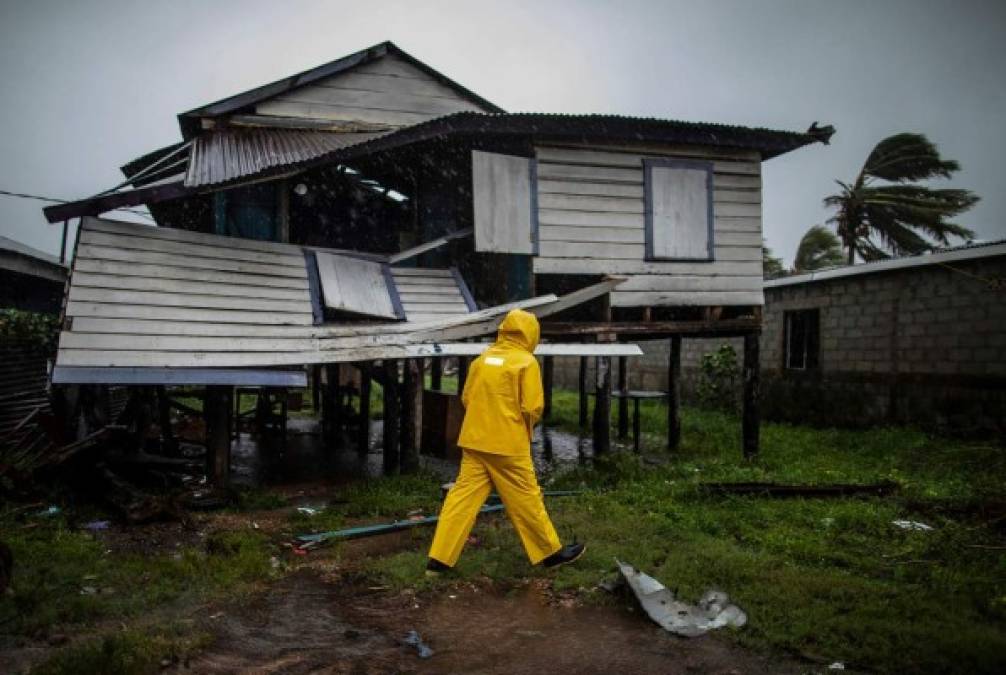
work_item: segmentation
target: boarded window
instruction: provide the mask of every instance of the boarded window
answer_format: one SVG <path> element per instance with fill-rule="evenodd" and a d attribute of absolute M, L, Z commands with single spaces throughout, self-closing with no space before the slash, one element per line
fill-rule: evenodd
<path fill-rule="evenodd" d="M 816 369 L 819 364 L 819 309 L 809 309 L 808 310 L 788 311 L 784 313 L 785 351 L 785 359 L 784 368 L 792 370 L 803 370 Z"/>
<path fill-rule="evenodd" d="M 381 263 L 322 252 L 318 252 L 316 256 L 320 283 L 325 307 L 332 310 L 379 318 L 396 319 L 405 318 L 393 298 L 393 283 L 386 265 Z"/>
<path fill-rule="evenodd" d="M 533 183 L 534 160 L 529 158 L 473 151 L 472 158 L 473 201 L 476 251 L 532 255 L 536 253 L 533 211 L 534 188 Z"/>
<path fill-rule="evenodd" d="M 645 228 L 646 258 L 652 260 L 713 260 L 712 164 L 708 162 L 669 160 L 644 160 L 645 186 Z"/>

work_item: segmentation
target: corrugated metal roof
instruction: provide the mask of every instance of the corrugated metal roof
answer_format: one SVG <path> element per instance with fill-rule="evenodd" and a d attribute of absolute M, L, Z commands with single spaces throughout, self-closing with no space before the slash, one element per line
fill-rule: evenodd
<path fill-rule="evenodd" d="M 985 242 L 976 242 L 954 247 L 950 247 L 922 254 L 862 263 L 850 266 L 841 266 L 824 269 L 808 273 L 768 280 L 763 283 L 766 289 L 814 282 L 846 277 L 931 265 L 941 264 L 1006 255 L 1006 239 Z"/>
<path fill-rule="evenodd" d="M 281 168 L 290 169 L 301 163 L 384 136 L 391 132 L 338 133 L 309 130 L 265 128 L 223 129 L 205 133 L 197 138 L 194 142 L 184 182 L 186 187 L 203 187 L 221 184 Z"/>

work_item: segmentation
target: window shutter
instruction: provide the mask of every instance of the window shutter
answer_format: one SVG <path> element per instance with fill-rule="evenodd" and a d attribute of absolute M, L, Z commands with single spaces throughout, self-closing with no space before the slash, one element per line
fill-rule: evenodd
<path fill-rule="evenodd" d="M 472 167 L 475 245 L 475 251 L 534 255 L 536 251 L 536 235 L 534 226 L 534 160 L 523 157 L 472 151 Z"/>
<path fill-rule="evenodd" d="M 712 184 L 713 168 L 710 162 L 674 160 L 644 160 L 645 224 L 646 258 L 652 260 L 678 260 L 713 261 L 713 225 Z"/>

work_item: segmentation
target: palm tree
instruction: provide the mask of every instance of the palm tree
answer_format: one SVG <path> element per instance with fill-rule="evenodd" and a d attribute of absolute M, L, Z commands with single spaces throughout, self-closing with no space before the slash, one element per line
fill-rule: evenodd
<path fill-rule="evenodd" d="M 956 161 L 941 159 L 937 149 L 923 134 L 901 133 L 882 140 L 872 150 L 855 181 L 849 185 L 838 180 L 842 192 L 824 198 L 824 205 L 837 208 L 837 214 L 827 222 L 836 223 L 838 235 L 847 251 L 849 265 L 854 264 L 856 252 L 865 260 L 874 260 L 896 255 L 916 254 L 936 248 L 936 244 L 947 245 L 951 237 L 971 238 L 975 235 L 971 230 L 945 220 L 968 210 L 980 198 L 966 189 L 934 189 L 915 182 L 949 177 L 960 168 Z"/>
<path fill-rule="evenodd" d="M 794 261 L 794 273 L 802 273 L 842 265 L 844 261 L 841 243 L 838 237 L 824 226 L 816 225 L 810 228 L 800 240 Z"/>
<path fill-rule="evenodd" d="M 782 259 L 774 256 L 772 250 L 767 246 L 763 239 L 763 277 L 766 279 L 772 279 L 786 276 L 786 271 Z"/>

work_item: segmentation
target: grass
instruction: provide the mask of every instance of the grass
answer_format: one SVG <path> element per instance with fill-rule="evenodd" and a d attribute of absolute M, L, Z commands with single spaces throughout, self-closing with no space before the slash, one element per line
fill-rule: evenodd
<path fill-rule="evenodd" d="M 741 459 L 739 420 L 727 414 L 685 409 L 682 449 L 670 457 L 665 451 L 666 408 L 652 403 L 643 407 L 644 456 L 623 452 L 558 476 L 550 487 L 587 489 L 584 496 L 551 500 L 548 507 L 563 540 L 577 536 L 591 544 L 580 563 L 553 573 L 555 589 L 583 589 L 588 602 L 617 602 L 608 595 L 589 590 L 614 573 L 614 557 L 641 567 L 692 602 L 711 586 L 725 591 L 750 614 L 749 626 L 726 634 L 746 647 L 780 650 L 884 672 L 1004 672 L 1006 660 L 1006 555 L 1001 508 L 1006 499 L 1006 455 L 1001 447 L 951 441 L 904 429 L 861 431 L 823 430 L 772 424 L 763 425 L 761 457 L 752 464 Z M 710 496 L 698 487 L 703 481 L 757 481 L 804 483 L 897 481 L 902 488 L 895 498 L 783 499 Z M 486 576 L 507 587 L 515 578 L 545 574 L 529 567 L 513 531 L 504 519 L 483 519 L 476 528 L 478 547 L 467 547 L 458 568 L 462 577 Z M 451 581 L 430 581 L 421 576 L 431 532 L 416 532 L 414 549 L 368 561 L 366 570 L 380 582 L 396 587 L 433 588 Z M 555 392 L 553 424 L 575 429 L 577 413 L 575 393 Z M 930 532 L 902 530 L 891 523 L 898 519 L 918 520 L 935 528 Z"/>

